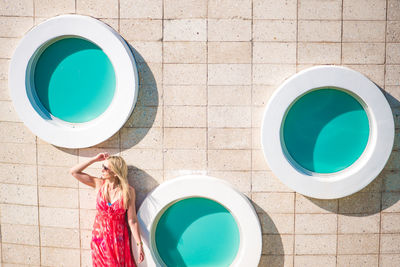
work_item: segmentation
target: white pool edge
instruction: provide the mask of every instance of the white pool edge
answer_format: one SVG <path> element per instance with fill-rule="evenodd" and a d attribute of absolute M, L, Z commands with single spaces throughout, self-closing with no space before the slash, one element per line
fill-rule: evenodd
<path fill-rule="evenodd" d="M 164 182 L 151 192 L 147 196 L 138 210 L 138 217 L 141 229 L 141 235 L 144 243 L 145 261 L 138 266 L 163 266 L 159 257 L 155 251 L 150 247 L 154 246 L 154 234 L 155 230 L 153 226 L 157 223 L 163 209 L 175 201 L 191 197 L 204 197 L 215 201 L 222 205 L 231 212 L 237 223 L 240 235 L 240 243 L 238 253 L 234 261 L 231 266 L 239 267 L 244 266 L 257 267 L 261 256 L 262 240 L 262 235 L 260 223 L 256 212 L 247 197 L 235 189 L 228 183 L 224 181 L 213 177 L 200 175 L 187 175 Z M 137 259 L 137 254 L 134 258 Z"/>

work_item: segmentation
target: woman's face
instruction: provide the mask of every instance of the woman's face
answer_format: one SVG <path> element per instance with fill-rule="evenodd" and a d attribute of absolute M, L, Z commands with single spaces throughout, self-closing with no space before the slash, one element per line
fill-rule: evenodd
<path fill-rule="evenodd" d="M 109 163 L 107 160 L 103 163 L 102 168 L 102 178 L 106 179 L 110 179 L 110 178 L 114 177 L 114 173 L 109 169 Z"/>

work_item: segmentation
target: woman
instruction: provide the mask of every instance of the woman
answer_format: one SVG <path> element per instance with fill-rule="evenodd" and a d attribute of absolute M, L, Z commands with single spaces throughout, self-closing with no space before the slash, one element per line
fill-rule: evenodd
<path fill-rule="evenodd" d="M 137 248 L 137 255 L 139 255 L 138 264 L 144 260 L 144 255 L 135 206 L 135 192 L 133 187 L 129 186 L 127 178 L 128 168 L 123 158 L 118 156 L 109 156 L 108 153 L 100 153 L 88 161 L 77 165 L 70 169 L 70 173 L 81 182 L 96 189 L 97 192 L 96 205 L 97 212 L 93 228 L 91 245 L 93 265 L 97 267 L 104 266 L 110 266 L 127 267 L 136 266 L 130 250 L 127 224 L 125 218 L 126 211 L 128 215 L 128 224 L 132 233 L 132 250 Z M 95 162 L 106 160 L 102 166 L 102 178 L 94 177 L 82 171 Z"/>

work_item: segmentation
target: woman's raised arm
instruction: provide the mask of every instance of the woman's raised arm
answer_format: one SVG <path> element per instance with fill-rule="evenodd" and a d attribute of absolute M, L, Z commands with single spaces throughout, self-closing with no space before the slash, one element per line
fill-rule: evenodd
<path fill-rule="evenodd" d="M 83 183 L 94 188 L 98 188 L 101 184 L 101 179 L 90 175 L 82 171 L 95 162 L 100 161 L 102 161 L 108 158 L 108 153 L 99 153 L 99 154 L 85 162 L 76 165 L 70 169 L 69 173 L 73 176 L 78 180 Z"/>

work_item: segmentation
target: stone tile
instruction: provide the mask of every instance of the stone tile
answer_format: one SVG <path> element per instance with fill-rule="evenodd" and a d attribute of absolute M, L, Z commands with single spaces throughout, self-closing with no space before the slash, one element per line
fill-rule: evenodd
<path fill-rule="evenodd" d="M 175 149 L 206 149 L 207 141 L 207 133 L 205 128 L 164 128 L 164 148 Z"/>
<path fill-rule="evenodd" d="M 2 204 L 0 205 L 1 209 L 0 220 L 2 224 L 12 224 L 33 225 L 38 225 L 38 210 L 37 206 L 26 206 L 18 205 Z M 25 216 L 21 216 L 22 213 Z"/>
<path fill-rule="evenodd" d="M 383 64 L 385 59 L 385 43 L 343 43 L 342 48 L 342 57 L 343 63 L 348 64 Z"/>
<path fill-rule="evenodd" d="M 337 219 L 338 221 L 337 215 L 333 214 L 295 214 L 295 230 L 296 234 L 337 234 Z"/>
<path fill-rule="evenodd" d="M 0 7 L 0 16 L 33 16 L 34 12 L 33 11 L 33 2 L 30 0 L 4 0 L 1 6 Z"/>
<path fill-rule="evenodd" d="M 297 193 L 296 196 L 296 213 L 337 213 L 338 209 L 338 200 L 334 199 L 335 200 L 327 200 L 310 198 Z"/>
<path fill-rule="evenodd" d="M 76 189 L 63 188 L 49 187 L 43 187 L 39 186 L 39 206 L 49 207 L 72 208 L 78 208 L 78 190 Z"/>
<path fill-rule="evenodd" d="M 118 9 L 118 1 L 116 0 L 76 0 L 76 11 L 78 14 L 87 15 L 97 18 L 118 18 L 119 14 Z"/>
<path fill-rule="evenodd" d="M 205 169 L 207 165 L 207 155 L 205 150 L 184 150 L 168 149 L 164 155 L 164 170 L 179 170 L 183 169 L 188 170 L 194 170 Z"/>
<path fill-rule="evenodd" d="M 378 255 L 338 255 L 337 258 L 337 266 L 341 267 L 348 266 L 358 267 L 369 266 L 378 266 Z"/>
<path fill-rule="evenodd" d="M 398 151 L 392 151 L 392 152 L 385 167 L 385 170 L 399 170 L 400 164 L 399 166 L 400 158 L 400 152 Z"/>
<path fill-rule="evenodd" d="M 385 81 L 386 85 L 398 85 L 398 82 L 400 78 L 400 65 L 386 65 L 386 70 Z"/>
<path fill-rule="evenodd" d="M 162 38 L 162 20 L 149 20 L 127 19 L 120 19 L 120 33 L 126 40 L 145 41 L 160 41 Z"/>
<path fill-rule="evenodd" d="M 400 192 L 383 192 L 382 195 L 382 212 L 400 212 Z"/>
<path fill-rule="evenodd" d="M 296 21 L 290 20 L 253 20 L 253 41 L 267 41 L 288 42 L 295 42 L 296 38 L 297 26 Z"/>
<path fill-rule="evenodd" d="M 252 172 L 252 192 L 294 192 L 294 191 L 285 185 L 270 171 L 254 171 L 256 172 Z"/>
<path fill-rule="evenodd" d="M 400 107 L 400 102 L 396 99 L 399 99 L 400 97 L 400 86 L 386 85 L 388 86 L 385 86 L 384 96 L 385 96 L 389 104 L 392 108 L 396 108 Z M 399 137 L 399 135 L 395 133 L 394 146 L 393 148 L 398 150 L 400 142 L 398 135 Z"/>
<path fill-rule="evenodd" d="M 1 80 L 5 80 L 8 79 L 10 60 L 8 59 L 0 59 L 0 78 Z"/>
<path fill-rule="evenodd" d="M 261 257 L 260 262 L 258 266 L 272 266 L 289 267 L 293 267 L 293 256 L 291 255 L 261 255 Z"/>
<path fill-rule="evenodd" d="M 91 250 L 85 250 L 81 249 L 81 266 L 84 267 L 91 267 L 92 265 L 92 263 Z"/>
<path fill-rule="evenodd" d="M 62 187 L 77 188 L 78 186 L 78 180 L 76 180 L 73 176 L 69 174 L 69 169 L 73 166 L 67 167 L 55 167 L 39 166 L 38 169 L 38 184 L 41 186 L 51 186 Z"/>
<path fill-rule="evenodd" d="M 253 5 L 253 17 L 256 19 L 297 19 L 297 1 L 293 0 L 278 1 L 268 0 L 254 0 Z"/>
<path fill-rule="evenodd" d="M 377 86 L 383 87 L 384 83 L 385 71 L 384 65 L 343 65 L 345 66 L 362 73 L 362 74 L 366 76 L 372 81 L 377 84 L 379 85 Z"/>
<path fill-rule="evenodd" d="M 228 128 L 224 129 L 218 128 L 208 128 L 208 149 L 251 149 L 251 129 L 247 128 Z"/>
<path fill-rule="evenodd" d="M 385 42 L 385 38 L 386 22 L 384 21 L 343 21 L 343 42 Z"/>
<path fill-rule="evenodd" d="M 277 86 L 265 85 L 253 85 L 252 90 L 252 101 L 253 101 L 252 105 L 255 106 L 262 106 L 264 107 L 268 102 L 273 93 L 277 88 Z"/>
<path fill-rule="evenodd" d="M 0 122 L 0 138 L 2 142 L 13 143 L 24 143 L 35 144 L 36 140 L 36 136 L 22 123 L 10 122 Z"/>
<path fill-rule="evenodd" d="M 0 184 L 0 203 L 9 204 L 35 205 L 37 205 L 38 201 L 37 200 L 37 189 L 35 185 L 25 185 L 5 184 Z"/>
<path fill-rule="evenodd" d="M 388 5 L 387 18 L 389 20 L 400 20 L 400 3 L 396 0 L 388 0 L 388 2 L 387 7 Z"/>
<path fill-rule="evenodd" d="M 274 63 L 278 64 L 289 63 L 296 63 L 296 43 L 288 43 L 268 42 L 270 43 L 264 42 L 255 42 L 253 45 L 253 63 Z"/>
<path fill-rule="evenodd" d="M 1 230 L 2 242 L 6 243 L 10 243 L 22 245 L 26 245 L 39 246 L 39 230 L 38 226 L 19 225 L 15 224 L 2 224 L 1 226 Z"/>
<path fill-rule="evenodd" d="M 335 20 L 341 20 L 342 10 L 342 0 L 300 0 L 298 3 L 298 15 L 299 19 L 314 19 Z"/>
<path fill-rule="evenodd" d="M 207 44 L 204 42 L 163 42 L 163 57 L 164 63 L 207 63 Z"/>
<path fill-rule="evenodd" d="M 255 171 L 271 171 L 266 161 L 263 153 L 262 150 L 258 150 L 254 149 L 252 151 L 252 170 Z"/>
<path fill-rule="evenodd" d="M 388 21 L 387 24 L 387 37 L 386 41 L 389 42 L 400 42 L 400 21 Z"/>
<path fill-rule="evenodd" d="M 295 242 L 295 253 L 298 255 L 305 255 L 309 254 L 318 255 L 322 254 L 325 255 L 336 255 L 336 235 L 296 235 Z"/>
<path fill-rule="evenodd" d="M 79 216 L 80 229 L 82 230 L 83 229 L 92 230 L 95 218 L 97 211 L 95 210 L 87 210 L 81 209 L 79 214 L 80 218 Z"/>
<path fill-rule="evenodd" d="M 382 217 L 381 230 L 382 233 L 394 233 L 399 234 L 400 232 L 400 213 L 382 213 Z"/>
<path fill-rule="evenodd" d="M 400 246 L 398 245 L 400 241 L 400 234 L 383 234 L 381 235 L 380 248 L 380 253 L 400 253 Z"/>
<path fill-rule="evenodd" d="M 45 17 L 47 18 L 63 14 L 74 13 L 75 13 L 75 0 L 56 0 L 58 1 L 52 0 L 34 0 L 35 17 Z"/>
<path fill-rule="evenodd" d="M 164 24 L 163 39 L 165 41 L 207 41 L 207 24 L 205 19 L 177 19 L 175 20 L 166 20 Z"/>
<path fill-rule="evenodd" d="M 205 85 L 183 85 L 185 86 L 177 85 L 165 85 L 164 88 L 164 105 L 168 106 L 168 105 L 172 106 L 177 105 L 185 105 L 189 106 L 190 105 L 194 106 L 205 105 L 207 104 L 207 89 Z"/>
<path fill-rule="evenodd" d="M 193 18 L 207 18 L 207 0 L 189 0 L 185 1 L 175 0 L 164 0 L 164 19 L 170 19 Z"/>
<path fill-rule="evenodd" d="M 383 176 L 383 190 L 386 191 L 400 191 L 400 173 L 397 171 L 384 171 L 384 172 L 380 174 Z"/>
<path fill-rule="evenodd" d="M 208 150 L 208 170 L 242 171 L 246 171 L 251 169 L 251 151 L 247 150 Z"/>
<path fill-rule="evenodd" d="M 79 266 L 80 264 L 80 250 L 78 249 L 56 248 L 46 247 L 42 247 L 41 250 L 41 261 L 42 265 L 49 266 L 54 266 L 56 265 L 65 267 L 70 266 Z"/>
<path fill-rule="evenodd" d="M 79 239 L 79 229 L 68 229 L 48 227 L 41 227 L 40 232 L 40 238 L 42 247 L 49 247 L 72 248 L 80 248 Z"/>
<path fill-rule="evenodd" d="M 211 85 L 251 85 L 251 64 L 213 64 L 208 66 L 208 84 Z"/>
<path fill-rule="evenodd" d="M 11 183 L 15 184 L 36 185 L 37 183 L 36 166 L 32 165 L 20 164 L 8 164 L 0 163 L 0 170 L 1 168 L 0 177 L 0 183 Z"/>
<path fill-rule="evenodd" d="M 165 106 L 165 114 L 164 127 L 194 127 L 196 128 L 201 127 L 205 127 L 207 122 L 206 121 L 206 114 L 207 112 L 206 107 L 190 106 Z"/>
<path fill-rule="evenodd" d="M 6 143 L 1 143 L 3 144 L 0 147 L 0 161 L 3 163 L 7 163 L 16 164 L 20 163 L 27 164 L 36 164 L 36 146 L 33 144 Z"/>
<path fill-rule="evenodd" d="M 161 87 L 163 77 L 162 68 L 163 68 L 162 64 L 158 63 L 139 63 L 138 65 L 137 63 L 139 78 L 140 89 L 142 89 L 149 85 L 153 86 L 157 86 Z"/>
<path fill-rule="evenodd" d="M 400 254 L 381 254 L 380 257 L 380 263 L 382 267 L 387 267 L 396 266 L 400 265 Z"/>
<path fill-rule="evenodd" d="M 121 128 L 121 147 L 128 149 L 132 147 L 139 148 L 153 148 L 157 149 L 162 147 L 162 128 L 154 127 L 150 128 Z"/>
<path fill-rule="evenodd" d="M 216 106 L 209 106 L 208 109 L 208 127 L 229 127 L 236 128 L 243 127 L 251 127 L 251 108 L 244 106 L 245 107 L 239 106 L 222 106 L 224 107 Z"/>
<path fill-rule="evenodd" d="M 164 179 L 162 170 L 148 170 L 144 171 L 139 169 L 133 168 L 129 168 L 128 172 L 128 176 L 129 184 L 135 188 L 136 192 L 136 204 L 137 210 L 148 193 L 160 184 Z"/>
<path fill-rule="evenodd" d="M 7 59 L 11 59 L 12 56 L 20 40 L 18 39 L 20 38 L 0 38 L 0 43 L 1 41 L 2 45 L 0 48 L 0 58 Z"/>
<path fill-rule="evenodd" d="M 219 19 L 231 19 L 235 18 L 252 19 L 252 1 L 248 0 L 237 0 L 233 2 L 229 0 L 209 0 L 208 3 L 208 18 Z"/>
<path fill-rule="evenodd" d="M 40 265 L 40 248 L 35 246 L 20 245 L 3 243 L 2 246 L 2 262 L 5 263 L 12 263 L 19 264 L 16 266 L 20 266 L 20 264 L 25 264 L 30 266 L 35 265 Z"/>
<path fill-rule="evenodd" d="M 269 193 L 260 193 L 256 192 L 252 194 L 252 199 L 255 204 L 256 209 L 258 212 L 277 213 L 294 213 L 294 193 L 277 193 L 273 192 Z"/>
<path fill-rule="evenodd" d="M 131 150 L 126 150 L 121 152 L 121 156 L 125 159 L 129 166 L 132 161 L 133 166 L 139 169 L 152 170 L 159 170 L 163 168 L 163 153 L 161 149 L 129 149 Z"/>
<path fill-rule="evenodd" d="M 251 28 L 252 22 L 251 20 L 235 19 L 228 19 L 230 20 L 222 19 L 218 20 L 210 19 L 208 21 L 208 40 L 211 41 L 250 41 L 252 32 Z"/>
<path fill-rule="evenodd" d="M 33 17 L 0 17 L 0 36 L 3 37 L 22 37 L 27 31 L 33 27 Z"/>
<path fill-rule="evenodd" d="M 258 215 L 262 228 L 262 233 L 265 234 L 293 234 L 294 232 L 294 215 L 292 214 L 277 214 L 273 213 L 269 214 L 265 213 L 258 213 Z"/>
<path fill-rule="evenodd" d="M 120 14 L 120 18 L 151 19 L 163 19 L 162 8 L 162 0 L 123 0 L 119 2 Z"/>
<path fill-rule="evenodd" d="M 81 248 L 84 249 L 91 249 L 91 245 L 92 231 L 90 230 L 81 230 L 80 233 L 80 238 Z"/>
<path fill-rule="evenodd" d="M 208 88 L 208 105 L 213 106 L 246 106 L 251 104 L 251 86 L 213 86 L 209 85 Z"/>
<path fill-rule="evenodd" d="M 147 107 L 157 107 L 162 104 L 163 100 L 163 93 L 164 93 L 162 88 L 157 88 L 157 84 L 150 84 L 148 85 L 144 84 L 140 84 L 139 86 L 138 99 L 136 103 L 136 107 L 140 106 Z M 119 140 L 116 138 L 118 142 L 117 142 L 119 145 Z M 118 131 L 116 135 L 118 136 Z"/>
<path fill-rule="evenodd" d="M 379 234 L 348 234 L 344 235 L 338 234 L 338 254 L 373 254 L 379 252 Z"/>
<path fill-rule="evenodd" d="M 303 64 L 340 64 L 341 60 L 341 43 L 298 43 L 298 63 Z M 353 62 L 346 62 L 349 63 L 355 63 Z"/>
<path fill-rule="evenodd" d="M 284 80 L 288 78 L 292 75 L 296 73 L 296 68 L 294 64 L 285 65 L 271 64 L 253 64 L 253 84 L 260 85 L 276 85 L 281 84 Z M 275 75 L 270 75 L 272 73 Z"/>
<path fill-rule="evenodd" d="M 387 43 L 386 46 L 386 63 L 389 64 L 400 64 L 400 43 Z"/>
<path fill-rule="evenodd" d="M 134 41 L 129 41 L 129 45 L 130 45 L 133 51 L 135 59 L 138 63 L 145 63 L 143 62 L 152 63 L 162 63 L 162 42 L 160 41 L 136 41 L 132 40 Z"/>
<path fill-rule="evenodd" d="M 0 99 L 2 102 L 11 101 L 10 94 L 9 96 L 8 80 L 0 80 Z"/>
<path fill-rule="evenodd" d="M 251 42 L 208 42 L 208 63 L 251 63 Z"/>
<path fill-rule="evenodd" d="M 163 111 L 162 107 L 154 107 L 140 106 L 136 106 L 132 113 L 130 117 L 125 124 L 124 127 L 135 127 L 142 128 L 161 127 L 162 125 L 163 115 Z"/>
<path fill-rule="evenodd" d="M 13 105 L 11 101 L 0 101 L 0 121 L 15 122 L 22 122 L 19 117 L 15 110 Z M 0 79 L 2 75 L 0 72 Z M 1 58 L 0 61 L 1 63 Z"/>
<path fill-rule="evenodd" d="M 164 64 L 163 71 L 164 81 L 162 82 L 166 85 L 205 85 L 207 82 L 207 65 L 203 64 Z"/>
<path fill-rule="evenodd" d="M 299 41 L 308 42 L 341 42 L 341 34 L 342 28 L 341 21 L 312 20 L 314 21 L 299 21 L 298 28 L 298 37 Z"/>
<path fill-rule="evenodd" d="M 360 233 L 358 234 L 371 233 L 379 233 L 380 223 L 380 213 L 371 215 L 367 214 L 356 214 L 348 215 L 338 214 L 338 234 L 355 234 Z"/>
<path fill-rule="evenodd" d="M 248 171 L 209 171 L 207 175 L 211 176 L 225 180 L 238 190 L 243 193 L 246 193 L 251 191 L 251 173 Z"/>
<path fill-rule="evenodd" d="M 380 204 L 381 194 L 374 192 L 362 193 L 364 192 L 361 192 L 339 199 L 339 213 L 345 214 L 364 213 L 369 214 L 373 214 L 379 212 L 380 208 Z M 358 205 L 354 205 L 355 202 Z"/>
<path fill-rule="evenodd" d="M 56 166 L 61 166 L 70 167 L 78 163 L 78 149 L 69 149 L 56 147 L 52 145 L 43 145 L 39 144 L 41 145 L 37 145 L 38 163 L 39 165 Z"/>
<path fill-rule="evenodd" d="M 346 20 L 386 20 L 386 0 L 343 0 L 343 19 Z"/>
<path fill-rule="evenodd" d="M 262 247 L 262 254 L 271 255 L 288 255 L 293 254 L 293 242 L 294 236 L 292 235 L 281 235 L 271 234 L 273 235 L 267 234 L 269 235 L 263 235 L 262 242 L 263 242 Z"/>
<path fill-rule="evenodd" d="M 78 209 L 55 208 L 45 207 L 40 207 L 39 215 L 40 217 L 40 222 L 41 226 L 57 227 L 66 228 L 79 228 L 79 213 Z"/>
<path fill-rule="evenodd" d="M 312 267 L 317 267 L 321 266 L 330 267 L 336 267 L 336 256 L 320 255 L 296 255 L 294 259 L 294 266 L 297 267 L 305 267 L 303 266 Z"/>

